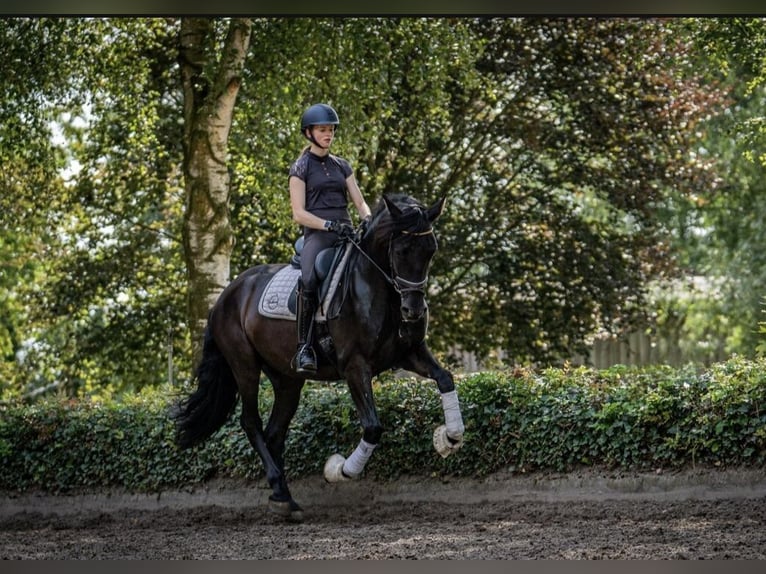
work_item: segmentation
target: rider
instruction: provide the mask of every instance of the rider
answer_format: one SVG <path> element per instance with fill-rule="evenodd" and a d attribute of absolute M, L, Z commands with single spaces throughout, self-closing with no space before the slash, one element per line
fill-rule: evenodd
<path fill-rule="evenodd" d="M 303 227 L 304 243 L 301 255 L 301 275 L 297 308 L 298 348 L 292 363 L 297 373 L 308 374 L 316 373 L 317 365 L 316 356 L 312 347 L 312 325 L 317 306 L 317 279 L 313 270 L 316 257 L 321 250 L 335 244 L 339 239 L 351 236 L 354 232 L 347 206 L 350 198 L 362 219 L 368 221 L 372 214 L 359 188 L 352 168 L 348 161 L 329 152 L 339 121 L 336 111 L 328 104 L 318 103 L 307 108 L 301 118 L 301 131 L 310 143 L 291 166 L 289 172 L 289 188 L 293 220 Z"/>

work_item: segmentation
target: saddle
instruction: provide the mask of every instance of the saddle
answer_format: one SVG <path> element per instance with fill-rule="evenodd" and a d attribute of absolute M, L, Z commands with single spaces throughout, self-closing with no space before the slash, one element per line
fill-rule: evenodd
<path fill-rule="evenodd" d="M 300 258 L 303 246 L 302 235 L 294 244 L 295 252 L 289 264 L 274 275 L 265 288 L 259 302 L 259 314 L 276 319 L 296 320 L 298 287 L 301 275 Z M 341 282 L 347 258 L 350 253 L 347 242 L 343 242 L 320 251 L 315 260 L 314 270 L 318 280 L 318 306 L 315 320 L 319 322 L 325 322 L 331 313 L 330 307 L 337 289 Z"/>
<path fill-rule="evenodd" d="M 348 243 L 344 241 L 333 247 L 326 248 L 320 251 L 315 260 L 314 267 L 314 271 L 318 281 L 318 299 L 320 303 L 326 298 L 331 286 L 327 278 L 331 276 L 338 267 L 345 254 Z M 294 245 L 295 252 L 290 263 L 293 268 L 301 269 L 301 257 L 304 241 L 304 237 L 300 236 L 296 241 Z M 292 308 L 296 310 L 297 292 L 297 283 L 296 290 L 291 296 L 292 304 Z"/>

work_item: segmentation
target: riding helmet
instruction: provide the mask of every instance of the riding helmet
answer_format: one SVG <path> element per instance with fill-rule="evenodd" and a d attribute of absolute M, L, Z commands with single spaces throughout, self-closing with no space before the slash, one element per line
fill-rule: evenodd
<path fill-rule="evenodd" d="M 339 125 L 339 119 L 335 110 L 327 104 L 319 103 L 320 104 L 315 104 L 306 109 L 301 118 L 301 131 L 304 132 L 307 127 L 315 125 Z"/>

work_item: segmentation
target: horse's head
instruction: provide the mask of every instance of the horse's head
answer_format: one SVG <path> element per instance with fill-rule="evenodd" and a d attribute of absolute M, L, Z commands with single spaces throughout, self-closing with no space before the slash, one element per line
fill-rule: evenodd
<path fill-rule="evenodd" d="M 389 216 L 383 226 L 388 246 L 388 259 L 391 283 L 401 298 L 401 315 L 403 321 L 412 322 L 421 319 L 427 311 L 427 304 L 425 298 L 428 273 L 432 258 L 437 249 L 437 242 L 433 230 L 432 223 L 441 215 L 446 199 L 440 199 L 428 208 L 410 198 L 404 197 L 393 198 L 384 196 L 383 201 Z"/>

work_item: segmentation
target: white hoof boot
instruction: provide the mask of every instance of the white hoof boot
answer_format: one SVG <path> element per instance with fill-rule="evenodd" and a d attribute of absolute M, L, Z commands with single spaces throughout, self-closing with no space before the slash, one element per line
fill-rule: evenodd
<path fill-rule="evenodd" d="M 463 444 L 463 437 L 461 436 L 456 439 L 450 439 L 447 434 L 447 430 L 445 425 L 441 425 L 435 429 L 433 437 L 433 442 L 435 450 L 444 458 L 457 451 Z"/>
<path fill-rule="evenodd" d="M 348 479 L 342 472 L 346 458 L 339 454 L 333 454 L 326 462 L 324 468 L 324 476 L 326 481 L 330 483 L 335 483 L 348 480 Z"/>

